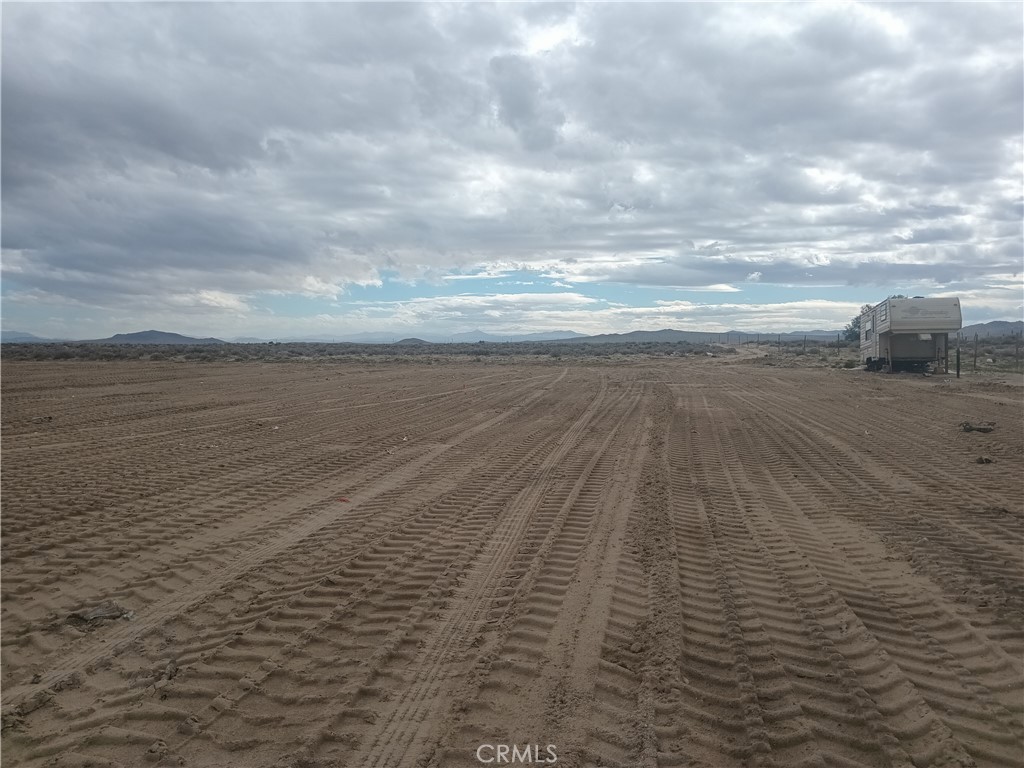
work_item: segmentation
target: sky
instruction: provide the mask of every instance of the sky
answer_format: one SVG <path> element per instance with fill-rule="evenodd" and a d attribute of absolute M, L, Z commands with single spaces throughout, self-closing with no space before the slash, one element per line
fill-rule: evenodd
<path fill-rule="evenodd" d="M 842 328 L 862 306 L 894 294 L 961 297 L 965 323 L 1024 317 L 1024 50 L 1022 3 L 867 4 L 619 3 L 168 3 L 2 3 L 2 207 L 2 328 L 51 337 L 91 338 L 152 328 L 200 336 L 335 336 L 370 331 L 419 333 L 576 331 L 594 333 L 649 329 L 784 331 Z"/>

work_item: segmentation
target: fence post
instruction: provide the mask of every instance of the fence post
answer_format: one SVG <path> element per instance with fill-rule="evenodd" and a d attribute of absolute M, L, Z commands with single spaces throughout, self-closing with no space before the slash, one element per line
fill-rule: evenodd
<path fill-rule="evenodd" d="M 974 345 L 973 370 L 973 372 L 977 372 L 978 346 L 979 335 L 975 332 Z"/>

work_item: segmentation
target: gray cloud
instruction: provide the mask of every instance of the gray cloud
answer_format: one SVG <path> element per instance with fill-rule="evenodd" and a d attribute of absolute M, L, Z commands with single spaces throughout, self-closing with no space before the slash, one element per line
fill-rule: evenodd
<path fill-rule="evenodd" d="M 152 305 L 213 291 L 196 306 L 237 310 L 262 292 L 328 295 L 393 274 L 408 280 L 434 280 L 454 270 L 515 264 L 579 285 L 596 282 L 693 287 L 741 284 L 877 286 L 908 283 L 979 290 L 988 276 L 1018 273 L 1021 265 L 1022 22 L 1014 5 L 897 5 L 511 4 L 137 4 L 8 4 L 3 7 L 2 154 L 4 274 L 22 296 L 121 308 L 129 295 Z"/>
<path fill-rule="evenodd" d="M 492 58 L 489 64 L 488 80 L 498 97 L 498 111 L 501 121 L 514 130 L 527 150 L 538 151 L 552 148 L 558 140 L 558 129 L 564 122 L 564 115 L 554 107 L 544 103 L 541 83 L 532 63 L 522 56 L 504 55 Z"/>

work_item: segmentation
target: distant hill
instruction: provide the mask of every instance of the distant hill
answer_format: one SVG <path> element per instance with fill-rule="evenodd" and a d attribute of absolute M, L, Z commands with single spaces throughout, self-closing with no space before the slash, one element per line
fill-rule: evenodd
<path fill-rule="evenodd" d="M 49 338 L 39 337 L 31 333 L 9 330 L 0 331 L 0 342 L 5 343 L 47 343 L 62 340 Z"/>
<path fill-rule="evenodd" d="M 419 338 L 411 337 L 394 342 L 394 346 L 422 346 L 431 344 L 432 343 Z"/>
<path fill-rule="evenodd" d="M 167 344 L 186 345 L 209 344 L 224 344 L 222 340 L 210 337 L 206 338 L 198 338 L 181 335 L 176 333 L 153 330 L 139 332 L 120 334 L 107 338 L 82 341 L 81 343 L 129 344 Z"/>
<path fill-rule="evenodd" d="M 986 323 L 975 324 L 963 327 L 959 333 L 962 338 L 972 338 L 976 332 L 980 337 L 992 337 L 1012 335 L 1021 335 L 1024 331 L 1024 321 L 991 321 Z"/>

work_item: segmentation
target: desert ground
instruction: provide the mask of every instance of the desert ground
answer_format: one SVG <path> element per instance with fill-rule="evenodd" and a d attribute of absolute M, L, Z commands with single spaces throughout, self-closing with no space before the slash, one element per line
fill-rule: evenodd
<path fill-rule="evenodd" d="M 197 768 L 386 768 L 523 764 L 629 768 L 663 766 L 1022 766 L 1024 758 L 1024 387 L 993 380 L 766 366 L 742 356 L 588 363 L 330 363 L 8 362 L 2 380 L 2 745 L 4 766 L 190 766 Z M 992 432 L 962 431 L 964 422 L 995 422 Z"/>

